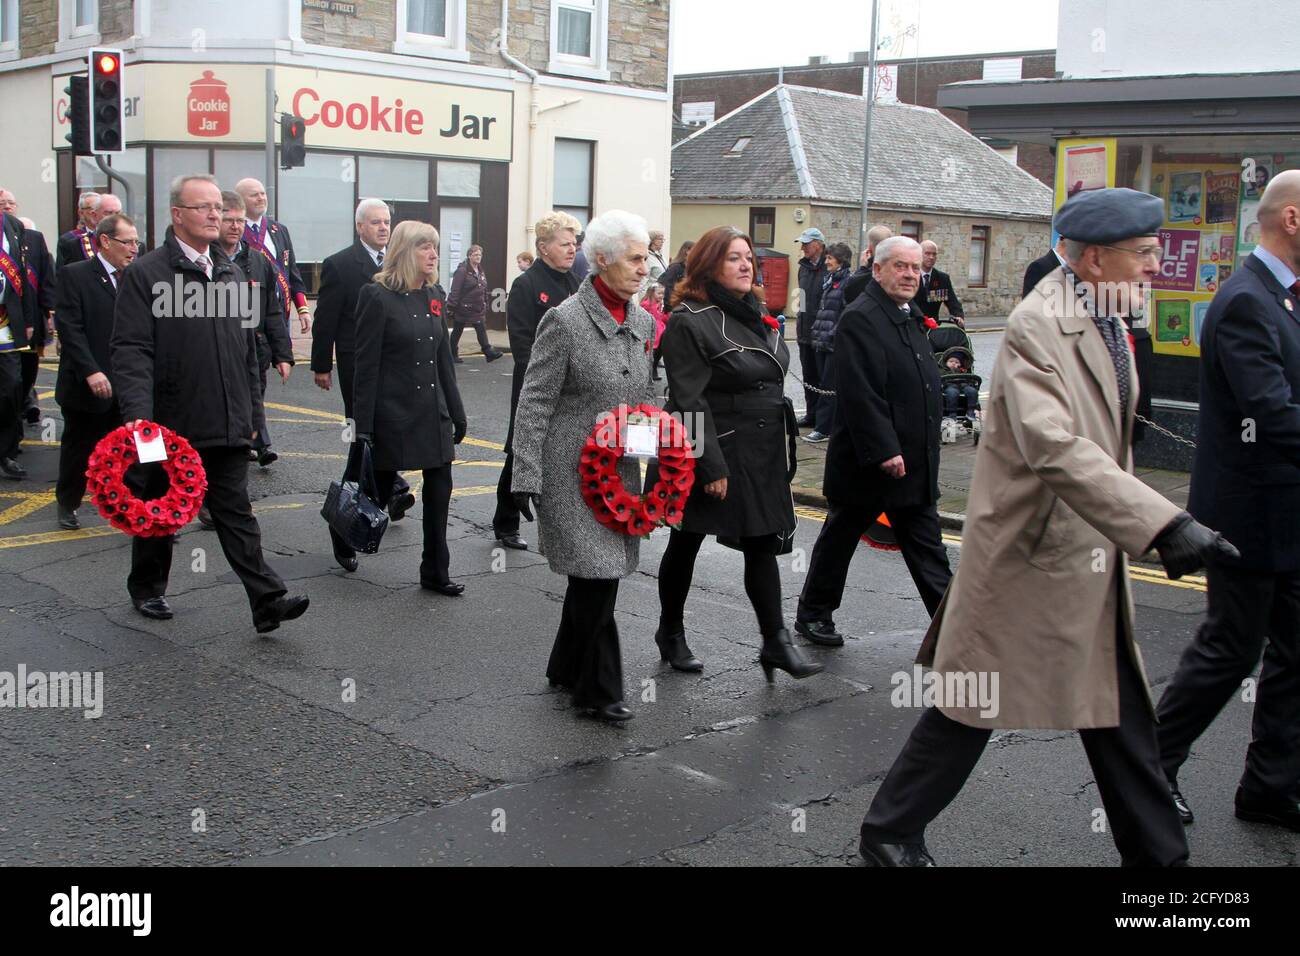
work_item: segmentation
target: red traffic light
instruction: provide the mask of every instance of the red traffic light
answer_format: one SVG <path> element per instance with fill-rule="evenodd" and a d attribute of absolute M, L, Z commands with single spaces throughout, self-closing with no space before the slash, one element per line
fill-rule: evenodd
<path fill-rule="evenodd" d="M 110 54 L 103 54 L 98 59 L 97 64 L 98 72 L 102 74 L 111 74 L 116 72 L 118 68 L 118 61 L 117 57 Z"/>

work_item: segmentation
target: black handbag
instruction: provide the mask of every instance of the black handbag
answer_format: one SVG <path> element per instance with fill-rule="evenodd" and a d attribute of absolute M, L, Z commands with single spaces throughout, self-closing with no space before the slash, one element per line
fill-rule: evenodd
<path fill-rule="evenodd" d="M 375 554 L 389 523 L 388 514 L 375 502 L 378 497 L 369 444 L 365 442 L 356 442 L 350 452 L 343 479 L 331 482 L 321 513 L 332 530 L 355 551 L 366 554 Z M 356 445 L 360 446 L 358 469 L 353 469 Z M 355 475 L 357 480 L 350 480 L 349 475 Z"/>

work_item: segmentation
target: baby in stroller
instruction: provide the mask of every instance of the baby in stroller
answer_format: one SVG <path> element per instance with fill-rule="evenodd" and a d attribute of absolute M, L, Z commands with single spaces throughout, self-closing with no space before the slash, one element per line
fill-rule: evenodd
<path fill-rule="evenodd" d="M 927 335 L 939 367 L 943 387 L 944 419 L 941 428 L 941 440 L 945 443 L 955 442 L 961 430 L 971 431 L 977 444 L 981 425 L 979 403 L 979 390 L 983 380 L 974 373 L 974 351 L 969 335 L 965 329 L 952 322 L 940 322 L 936 328 L 930 330 Z"/>

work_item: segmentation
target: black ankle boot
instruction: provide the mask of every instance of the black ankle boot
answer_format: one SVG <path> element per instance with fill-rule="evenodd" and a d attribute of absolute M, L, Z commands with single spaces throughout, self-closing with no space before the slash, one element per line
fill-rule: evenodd
<path fill-rule="evenodd" d="M 703 668 L 702 662 L 694 656 L 687 644 L 684 629 L 680 628 L 668 634 L 662 624 L 654 636 L 661 653 L 661 659 L 669 663 L 673 669 L 686 672 L 700 672 Z"/>
<path fill-rule="evenodd" d="M 778 669 L 786 672 L 796 679 L 801 679 L 818 673 L 823 670 L 823 664 L 806 660 L 799 648 L 793 645 L 789 632 L 784 627 L 770 635 L 764 635 L 759 660 L 768 683 L 773 682 L 773 670 Z"/>

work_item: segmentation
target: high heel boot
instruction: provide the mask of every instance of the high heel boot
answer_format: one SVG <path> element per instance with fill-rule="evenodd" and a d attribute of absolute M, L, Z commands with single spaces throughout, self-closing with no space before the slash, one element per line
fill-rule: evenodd
<path fill-rule="evenodd" d="M 795 678 L 800 679 L 814 675 L 823 670 L 823 663 L 806 660 L 800 649 L 793 644 L 788 630 L 783 627 L 772 634 L 763 636 L 763 645 L 758 658 L 768 683 L 774 682 L 773 671 L 777 669 L 785 671 Z"/>
<path fill-rule="evenodd" d="M 685 672 L 699 672 L 703 670 L 703 664 L 692 652 L 686 642 L 684 627 L 670 633 L 661 624 L 655 635 L 655 640 L 661 652 L 661 659 L 669 663 L 673 669 Z"/>

